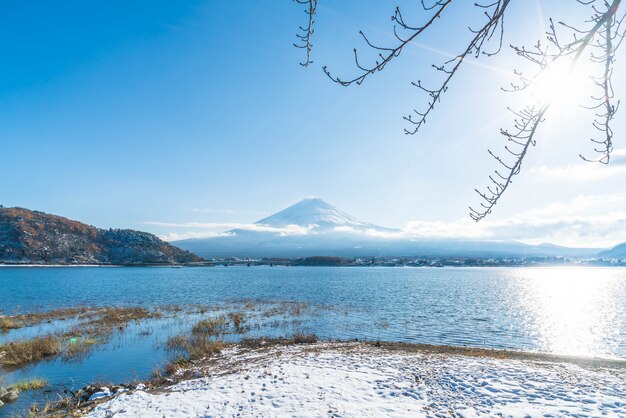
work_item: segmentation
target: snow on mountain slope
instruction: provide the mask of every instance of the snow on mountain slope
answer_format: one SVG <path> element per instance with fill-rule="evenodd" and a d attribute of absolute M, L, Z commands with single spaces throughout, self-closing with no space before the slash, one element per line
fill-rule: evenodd
<path fill-rule="evenodd" d="M 378 226 L 360 221 L 319 198 L 305 198 L 291 206 L 275 214 L 256 222 L 256 224 L 277 227 L 285 227 L 291 225 L 296 225 L 304 227 L 311 227 L 316 232 L 330 231 L 357 232 L 368 230 L 385 231 L 395 231 L 392 229 Z"/>

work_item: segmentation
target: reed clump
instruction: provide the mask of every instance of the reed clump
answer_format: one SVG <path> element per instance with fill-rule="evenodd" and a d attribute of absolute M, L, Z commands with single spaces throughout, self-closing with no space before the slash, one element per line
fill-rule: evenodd
<path fill-rule="evenodd" d="M 168 375 L 172 375 L 183 366 L 189 364 L 187 362 L 214 356 L 220 353 L 227 344 L 220 339 L 223 335 L 235 332 L 242 333 L 247 329 L 244 325 L 245 319 L 243 314 L 239 313 L 232 313 L 227 316 L 219 316 L 211 318 L 203 319 L 194 324 L 190 332 L 184 333 L 168 338 L 165 344 L 165 349 L 175 355 L 174 360 L 170 361 L 164 368 L 164 372 Z"/>
<path fill-rule="evenodd" d="M 66 360 L 80 358 L 85 358 L 99 342 L 99 340 L 93 337 L 89 336 L 79 336 L 75 337 L 69 337 L 65 342 L 62 352 L 62 357 Z"/>
<path fill-rule="evenodd" d="M 77 306 L 79 307 L 64 308 L 60 308 L 48 311 L 40 312 L 34 312 L 15 315 L 11 318 L 22 326 L 31 326 L 46 322 L 51 322 L 57 320 L 66 320 L 71 318 L 88 316 L 100 308 L 91 308 L 83 306 Z"/>
<path fill-rule="evenodd" d="M 35 378 L 30 379 L 25 379 L 21 381 L 13 383 L 14 384 L 9 385 L 9 388 L 15 389 L 21 392 L 30 390 L 34 390 L 41 389 L 49 385 L 47 379 Z"/>
<path fill-rule="evenodd" d="M 168 339 L 165 346 L 167 350 L 178 354 L 180 358 L 193 359 L 197 359 L 218 354 L 219 354 L 226 344 L 220 340 L 212 340 L 206 335 L 192 334 L 184 334 L 175 336 Z"/>
<path fill-rule="evenodd" d="M 81 324 L 75 328 L 75 332 L 85 335 L 97 336 L 110 334 L 117 329 L 122 331 L 129 322 L 134 322 L 146 319 L 154 319 L 162 317 L 161 313 L 157 311 L 151 311 L 142 307 L 106 307 L 95 310 L 93 314 L 89 320 Z"/>
<path fill-rule="evenodd" d="M 250 327 L 249 325 L 245 325 L 246 321 L 246 317 L 244 313 L 240 312 L 230 312 L 228 315 L 235 329 L 235 333 L 241 334 L 245 333 L 249 331 Z"/>
<path fill-rule="evenodd" d="M 193 326 L 191 331 L 192 335 L 201 336 L 219 336 L 224 334 L 228 332 L 229 322 L 226 318 L 222 316 L 218 316 L 218 317 L 200 320 Z"/>
<path fill-rule="evenodd" d="M 0 317 L 0 331 L 2 332 L 6 332 L 12 329 L 16 329 L 21 327 L 22 325 L 20 322 L 15 319 L 10 317 L 9 317 L 4 316 Z"/>
<path fill-rule="evenodd" d="M 277 305 L 263 312 L 263 316 L 267 317 L 280 316 L 292 316 L 290 317 L 300 316 L 304 315 L 310 308 L 310 304 L 305 302 L 285 301 L 280 301 Z"/>
<path fill-rule="evenodd" d="M 40 361 L 57 355 L 61 350 L 61 340 L 56 336 L 51 335 L 47 336 L 38 337 L 28 340 L 16 341 L 0 345 L 0 366 L 7 368 L 15 368 Z"/>

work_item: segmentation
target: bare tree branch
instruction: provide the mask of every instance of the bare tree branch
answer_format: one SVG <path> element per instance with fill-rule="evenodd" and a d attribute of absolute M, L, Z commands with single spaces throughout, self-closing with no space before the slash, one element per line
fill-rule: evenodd
<path fill-rule="evenodd" d="M 308 6 L 305 12 L 308 16 L 308 22 L 306 27 L 299 27 L 300 31 L 301 32 L 296 34 L 299 42 L 294 44 L 295 47 L 305 49 L 306 51 L 306 60 L 300 63 L 302 66 L 307 67 L 313 63 L 311 56 L 312 46 L 311 39 L 314 32 L 314 16 L 316 12 L 317 4 L 317 0 L 293 0 L 299 4 L 304 4 Z"/>
<path fill-rule="evenodd" d="M 444 12 L 453 0 L 440 0 L 431 6 L 426 6 L 422 0 L 422 6 L 425 10 L 429 11 L 434 9 L 435 11 L 423 26 L 408 26 L 405 22 L 400 9 L 396 7 L 392 20 L 396 22 L 394 26 L 394 33 L 399 43 L 397 46 L 390 48 L 377 46 L 372 43 L 362 31 L 358 31 L 368 46 L 378 52 L 378 58 L 374 64 L 367 66 L 362 64 L 359 60 L 358 52 L 356 48 L 354 50 L 354 57 L 356 66 L 362 72 L 357 76 L 348 80 L 343 80 L 331 74 L 325 65 L 322 69 L 330 79 L 343 86 L 348 86 L 354 84 L 360 85 L 370 75 L 383 70 L 385 66 L 400 54 L 405 46 L 406 46 L 429 28 Z M 412 33 L 405 38 L 401 37 L 398 33 L 398 28 Z"/>

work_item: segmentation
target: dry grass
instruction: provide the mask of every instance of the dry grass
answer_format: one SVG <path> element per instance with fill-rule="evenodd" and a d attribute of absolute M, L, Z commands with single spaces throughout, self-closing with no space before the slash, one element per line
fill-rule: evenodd
<path fill-rule="evenodd" d="M 180 356 L 185 355 L 187 359 L 196 359 L 217 354 L 224 348 L 225 344 L 223 341 L 215 340 L 211 340 L 208 336 L 195 334 L 184 334 L 175 336 L 168 339 L 165 346 L 167 350 L 175 353 Z"/>
<path fill-rule="evenodd" d="M 243 339 L 240 344 L 243 348 L 254 349 L 277 345 L 287 345 L 310 344 L 316 343 L 318 340 L 314 334 L 307 334 L 299 333 L 290 338 L 282 338 L 264 337 Z"/>
<path fill-rule="evenodd" d="M 16 321 L 14 318 L 10 317 L 6 317 L 2 316 L 4 317 L 0 317 L 0 331 L 5 332 L 9 331 L 8 330 L 20 328 L 22 326 L 20 322 Z"/>
<path fill-rule="evenodd" d="M 192 328 L 191 333 L 196 336 L 219 337 L 228 334 L 236 333 L 237 334 L 243 334 L 249 331 L 250 327 L 245 325 L 246 321 L 245 314 L 241 312 L 230 312 L 227 317 L 223 316 L 219 316 L 198 321 Z"/>
<path fill-rule="evenodd" d="M 9 329 L 36 325 L 45 322 L 51 322 L 57 320 L 61 321 L 71 319 L 83 320 L 88 324 L 106 324 L 113 326 L 135 320 L 160 317 L 161 313 L 157 311 L 150 311 L 145 308 L 139 307 L 92 307 L 81 306 L 77 307 L 56 309 L 48 311 L 21 314 L 10 316 L 0 317 L 0 329 Z M 181 308 L 172 306 L 168 306 L 159 309 L 165 311 L 174 311 Z"/>
<path fill-rule="evenodd" d="M 453 346 L 424 344 L 418 343 L 368 341 L 361 343 L 370 348 L 378 350 L 407 352 L 411 353 L 416 352 L 425 352 L 446 355 L 457 355 L 492 358 L 504 360 L 511 359 L 522 360 L 541 361 L 564 362 L 595 367 L 609 367 L 626 368 L 626 361 L 622 359 L 616 359 L 584 357 L 543 353 L 517 351 L 511 350 Z"/>
<path fill-rule="evenodd" d="M 249 331 L 250 327 L 245 325 L 246 319 L 245 314 L 241 312 L 232 312 L 228 314 L 230 320 L 231 320 L 236 332 L 239 334 L 242 334 Z"/>
<path fill-rule="evenodd" d="M 292 316 L 292 317 L 304 315 L 310 308 L 310 304 L 304 302 L 282 301 L 275 306 L 263 312 L 263 316 L 267 317 L 278 316 Z"/>
<path fill-rule="evenodd" d="M 44 379 L 36 378 L 26 379 L 9 385 L 9 388 L 16 389 L 21 392 L 24 391 L 42 389 L 48 385 L 48 381 Z"/>
<path fill-rule="evenodd" d="M 222 341 L 212 341 L 204 339 L 196 339 L 198 340 L 192 341 L 192 345 L 189 350 L 189 353 L 192 359 L 212 356 L 221 352 L 225 346 L 225 343 Z"/>
<path fill-rule="evenodd" d="M 243 314 L 232 314 L 227 317 L 221 316 L 200 320 L 192 327 L 191 332 L 181 334 L 168 338 L 164 347 L 176 357 L 163 368 L 166 375 L 172 375 L 178 371 L 181 367 L 187 365 L 189 361 L 208 358 L 220 353 L 227 344 L 219 339 L 217 339 L 225 334 L 230 333 L 233 327 L 239 332 L 245 330 L 243 325 L 244 319 Z"/>
<path fill-rule="evenodd" d="M 139 321 L 145 319 L 154 319 L 162 317 L 161 313 L 157 311 L 151 311 L 145 308 L 139 307 L 105 307 L 96 309 L 88 320 L 75 327 L 73 331 L 82 335 L 101 336 L 110 334 L 116 330 L 123 330 L 128 323 Z"/>
<path fill-rule="evenodd" d="M 0 345 L 0 365 L 9 368 L 18 368 L 57 356 L 61 356 L 65 359 L 81 358 L 89 354 L 95 345 L 106 342 L 106 337 L 115 331 L 124 329 L 129 322 L 152 318 L 158 318 L 163 315 L 158 311 L 151 311 L 141 307 L 106 307 L 90 308 L 81 307 L 75 308 L 59 309 L 42 313 L 18 315 L 7 319 L 4 323 L 8 326 L 9 322 L 30 325 L 53 319 L 61 320 L 73 317 L 83 320 L 68 331 L 55 335 L 51 335 L 13 342 Z"/>
<path fill-rule="evenodd" d="M 183 369 L 189 365 L 189 360 L 183 357 L 179 357 L 171 361 L 166 364 L 162 372 L 167 376 L 172 376 L 176 374 L 179 370 Z M 159 370 L 153 374 L 153 378 L 159 379 L 163 377 L 160 370 Z"/>
<path fill-rule="evenodd" d="M 171 376 L 175 374 L 180 370 L 188 366 L 191 361 L 209 358 L 214 356 L 220 353 L 226 345 L 223 341 L 209 339 L 207 335 L 187 334 L 169 338 L 166 344 L 166 349 L 171 352 L 175 353 L 175 358 L 169 362 L 164 366 L 163 371 L 167 376 Z M 155 379 L 162 378 L 160 371 L 152 374 Z"/>
<path fill-rule="evenodd" d="M 8 318 L 21 326 L 31 326 L 46 322 L 50 322 L 56 320 L 65 320 L 76 317 L 87 316 L 91 314 L 99 308 L 92 308 L 81 306 L 79 307 L 65 308 L 61 308 L 43 312 L 39 312 L 20 314 L 9 317 Z"/>
<path fill-rule="evenodd" d="M 31 418 L 39 418 L 43 417 L 50 418 L 65 418 L 69 417 L 82 416 L 77 409 L 74 400 L 70 397 L 66 397 L 56 401 L 51 401 L 47 403 L 42 407 L 37 404 L 32 405 L 29 409 L 27 415 L 19 415 Z"/>
<path fill-rule="evenodd" d="M 171 337 L 169 337 L 165 344 L 165 348 L 170 351 L 183 351 L 186 346 L 187 341 L 189 336 L 182 334 Z"/>
<path fill-rule="evenodd" d="M 291 342 L 294 344 L 312 344 L 317 342 L 317 338 L 315 334 L 310 334 L 298 333 L 291 338 Z"/>
<path fill-rule="evenodd" d="M 218 316 L 218 317 L 201 320 L 199 321 L 193 326 L 191 331 L 193 335 L 204 336 L 219 336 L 224 334 L 228 332 L 229 323 L 226 318 L 222 316 Z"/>
<path fill-rule="evenodd" d="M 66 360 L 80 358 L 85 358 L 99 342 L 96 338 L 79 336 L 80 337 L 71 337 L 67 340 L 63 346 L 62 357 Z"/>
<path fill-rule="evenodd" d="M 16 368 L 41 361 L 52 357 L 60 353 L 61 349 L 61 340 L 56 336 L 46 336 L 42 337 L 38 337 L 28 340 L 16 341 L 0 345 L 0 366 L 8 368 Z"/>

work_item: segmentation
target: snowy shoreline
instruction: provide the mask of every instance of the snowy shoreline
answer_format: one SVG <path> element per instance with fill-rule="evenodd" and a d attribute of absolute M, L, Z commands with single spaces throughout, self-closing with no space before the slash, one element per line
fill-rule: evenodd
<path fill-rule="evenodd" d="M 215 416 L 436 416 L 440 414 L 448 416 L 529 416 L 543 415 L 626 416 L 626 367 L 619 361 L 593 364 L 551 360 L 543 356 L 502 357 L 496 351 L 494 357 L 487 352 L 460 354 L 462 350 L 452 351 L 390 349 L 365 343 L 322 342 L 308 345 L 275 345 L 257 349 L 247 349 L 237 346 L 226 349 L 217 357 L 184 370 L 184 375 L 193 378 L 165 386 L 122 393 L 95 407 L 87 416 L 96 417 L 115 417 Z"/>

